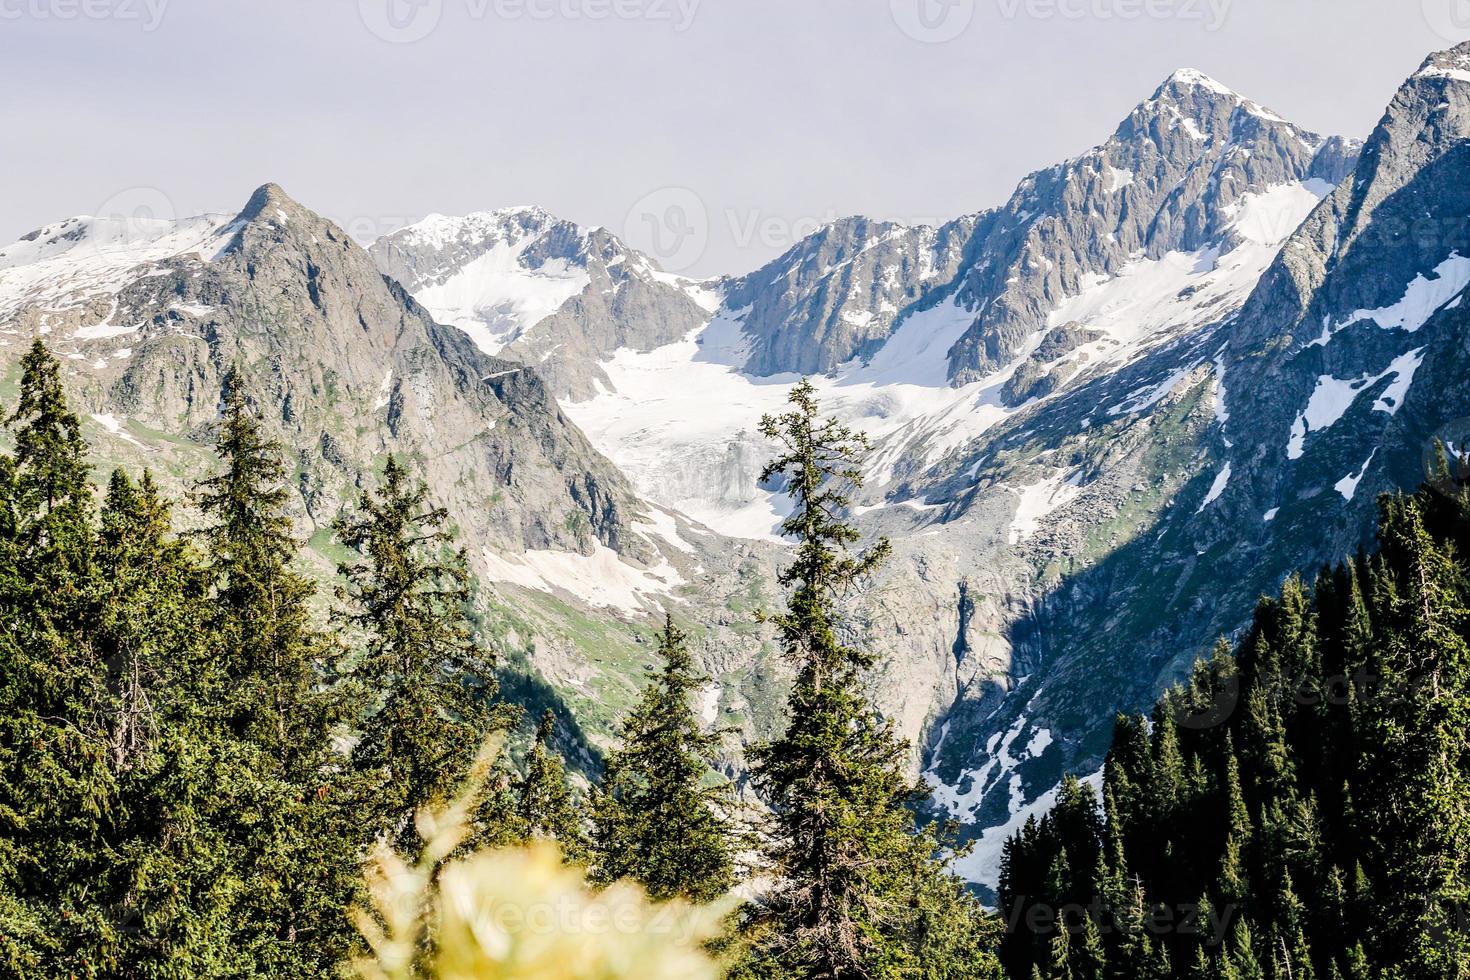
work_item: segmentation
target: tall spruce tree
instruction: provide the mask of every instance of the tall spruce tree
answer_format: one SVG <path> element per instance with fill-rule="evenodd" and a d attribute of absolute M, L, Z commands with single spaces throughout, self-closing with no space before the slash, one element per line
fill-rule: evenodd
<path fill-rule="evenodd" d="M 316 587 L 292 567 L 300 548 L 287 508 L 290 500 L 285 463 L 279 447 L 264 436 L 235 370 L 228 380 L 217 447 L 223 470 L 199 483 L 196 500 L 208 523 L 202 531 L 216 582 L 220 627 L 225 638 L 226 670 L 234 682 L 230 720 L 240 733 L 278 759 L 283 771 L 291 772 L 301 765 L 317 768 L 328 699 L 317 692 L 322 678 L 315 661 L 325 654 L 326 641 L 312 628 L 309 606 Z"/>
<path fill-rule="evenodd" d="M 16 456 L 0 458 L 0 659 L 0 929 L 10 941 L 0 945 L 0 962 L 16 976 L 55 976 L 93 962 L 87 951 L 116 945 L 119 925 L 111 912 L 88 902 L 89 889 L 115 859 L 101 833 L 117 808 L 116 780 L 108 762 L 108 742 L 95 708 L 98 667 L 84 629 L 92 608 L 95 514 L 79 418 L 68 408 L 56 360 L 39 340 L 23 358 L 19 401 L 6 423 L 14 433 Z"/>
<path fill-rule="evenodd" d="M 646 688 L 640 701 L 623 723 L 622 745 L 608 757 L 595 808 L 595 859 L 597 876 L 605 882 L 628 878 L 638 881 L 657 900 L 679 896 L 704 904 L 728 892 L 735 884 L 736 829 L 730 817 L 734 797 L 729 782 L 713 772 L 721 735 L 705 733 L 692 703 L 696 692 L 708 680 L 695 672 L 685 635 L 667 613 L 657 652 L 665 664 L 658 678 Z"/>
<path fill-rule="evenodd" d="M 910 806 L 925 794 L 899 769 L 906 750 L 863 695 L 862 675 L 873 664 L 871 655 L 843 641 L 840 604 L 847 592 L 878 567 L 889 552 L 886 541 L 859 555 L 848 550 L 860 536 L 844 519 L 851 489 L 861 485 L 860 463 L 869 443 L 834 419 L 821 419 L 812 383 L 803 380 L 789 395 L 790 411 L 762 419 L 761 432 L 781 446 L 780 453 L 762 472 L 762 482 L 781 476 L 795 507 L 781 527 L 797 543 L 793 562 L 781 574 L 781 583 L 791 590 L 785 611 L 770 618 L 797 673 L 788 702 L 788 727 L 781 737 L 752 752 L 753 779 L 773 809 L 773 830 L 767 850 L 774 884 L 750 930 L 755 975 L 815 978 L 895 977 L 922 969 L 932 976 L 985 976 L 995 966 L 990 958 L 929 941 L 934 934 L 917 896 L 942 894 L 949 874 L 932 833 L 917 833 Z M 970 918 L 969 896 L 956 890 L 942 914 Z"/>
<path fill-rule="evenodd" d="M 286 466 L 279 447 L 267 439 L 249 404 L 237 370 L 228 377 L 217 449 L 222 470 L 199 483 L 195 496 L 207 522 L 201 535 L 208 548 L 224 676 L 222 722 L 241 744 L 249 764 L 233 824 L 243 846 L 247 880 L 239 911 L 254 958 L 276 976 L 313 975 L 344 959 L 351 939 L 346 913 L 359 877 L 357 863 L 361 845 L 330 734 L 342 700 L 328 684 L 322 665 L 332 647 L 312 624 L 310 606 L 316 587 L 293 567 L 300 548 L 290 516 Z"/>
<path fill-rule="evenodd" d="M 1470 650 L 1465 567 L 1456 561 L 1454 544 L 1437 539 L 1426 522 L 1424 497 L 1387 497 L 1382 504 L 1381 539 L 1383 569 L 1375 595 L 1376 619 L 1386 634 L 1376 646 L 1382 677 L 1382 689 L 1365 704 L 1366 743 L 1374 747 L 1365 760 L 1363 786 L 1371 836 L 1370 857 L 1384 886 L 1380 928 L 1381 956 L 1406 976 L 1436 980 L 1459 980 L 1470 975 L 1470 934 L 1465 927 L 1470 904 Z"/>
<path fill-rule="evenodd" d="M 378 490 L 363 495 L 360 514 L 340 519 L 335 527 L 343 543 L 359 553 L 362 560 L 338 567 L 347 584 L 338 588 L 339 619 L 365 636 L 364 648 L 351 672 L 360 689 L 370 696 L 351 761 L 361 778 L 359 804 L 374 833 L 384 836 L 401 850 L 418 850 L 412 814 L 426 804 L 447 798 L 467 775 L 482 741 L 496 721 L 486 702 L 495 694 L 493 667 L 474 641 L 468 618 L 469 583 L 463 550 L 453 550 L 454 535 L 446 528 L 447 511 L 427 503 L 427 488 L 389 454 Z"/>
<path fill-rule="evenodd" d="M 518 835 L 523 839 L 546 839 L 558 842 L 568 862 L 583 863 L 590 852 L 582 815 L 569 786 L 565 763 L 555 747 L 556 721 L 554 711 L 547 709 L 540 720 L 534 741 L 525 761 L 525 771 L 516 784 L 515 815 Z"/>

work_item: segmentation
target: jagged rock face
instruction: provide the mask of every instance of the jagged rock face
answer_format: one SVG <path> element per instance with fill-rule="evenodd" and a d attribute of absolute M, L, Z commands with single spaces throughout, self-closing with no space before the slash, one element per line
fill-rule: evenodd
<path fill-rule="evenodd" d="M 1470 44 L 1430 58 L 1397 94 L 1354 169 L 1291 236 L 1240 312 L 1155 351 L 1114 375 L 1095 378 L 992 435 L 973 452 L 999 458 L 1021 450 L 1034 459 L 1082 461 L 1079 497 L 1050 516 L 1033 538 L 1039 587 L 1026 614 L 1011 623 L 1013 688 L 981 685 L 961 693 L 933 759 L 935 775 L 950 788 L 943 802 L 977 824 L 1016 824 L 1064 771 L 1091 772 L 1101 763 L 1114 710 L 1145 707 L 1219 637 L 1243 627 L 1259 594 L 1275 592 L 1290 573 L 1313 577 L 1322 566 L 1371 543 L 1378 493 L 1418 485 L 1428 474 L 1436 440 L 1462 455 L 1470 429 L 1470 320 L 1462 301 L 1470 276 Z M 1104 472 L 1139 518 L 1126 527 L 1090 497 Z M 1169 394 L 1146 412 L 1111 418 L 1110 406 L 1164 384 Z M 928 491 L 933 499 L 955 495 L 964 483 L 951 478 Z M 993 862 L 1001 832 L 990 831 L 980 849 Z M 1048 585 L 1044 563 L 1071 556 Z M 1083 432 L 1096 432 L 1102 445 L 1090 451 Z M 1104 446 L 1114 464 L 1095 466 Z M 1020 751 L 1038 737 L 1039 752 Z"/>
<path fill-rule="evenodd" d="M 742 324 L 753 345 L 744 369 L 757 376 L 787 373 L 812 374 L 831 372 L 854 358 L 870 357 L 888 338 L 897 322 L 928 290 L 951 280 L 961 267 L 976 218 L 965 217 L 937 228 L 909 227 L 855 216 L 828 225 L 755 273 L 732 282 L 725 292 L 725 309 L 746 311 Z"/>
<path fill-rule="evenodd" d="M 271 425 L 295 455 L 300 500 L 311 528 L 329 525 L 355 486 L 366 485 L 387 451 L 411 457 L 474 546 L 472 555 L 551 549 L 589 553 L 597 544 L 637 560 L 653 557 L 645 540 L 627 532 L 638 508 L 624 480 L 563 416 L 541 379 L 523 366 L 482 354 L 459 329 L 440 326 L 342 231 L 267 184 L 235 219 L 192 229 L 187 248 L 137 264 L 141 251 L 121 246 L 109 277 L 78 280 L 22 295 L 7 319 L 18 334 L 39 333 L 75 371 L 74 383 L 90 412 L 106 420 L 116 439 L 143 445 L 146 430 L 207 443 L 225 375 L 237 368 Z M 0 292 L 37 268 L 33 263 L 0 274 Z M 83 221 L 53 238 L 81 229 L 79 248 L 96 228 Z M 161 239 L 172 248 L 181 232 L 175 230 Z"/>
<path fill-rule="evenodd" d="M 1228 251 L 1234 209 L 1245 195 L 1313 179 L 1335 185 L 1355 158 L 1356 145 L 1339 138 L 1326 139 L 1298 128 L 1195 71 L 1178 72 L 1130 115 L 1106 143 L 1080 158 L 1030 176 L 996 217 L 984 226 L 984 239 L 972 247 L 977 260 L 964 272 L 960 295 L 980 313 L 951 351 L 951 377 L 957 381 L 974 380 L 1009 364 L 1063 299 L 1080 291 L 1092 276 L 1114 276 L 1140 257 L 1157 260 L 1170 252 L 1192 252 L 1215 243 Z M 1278 240 L 1292 229 L 1278 229 Z"/>
<path fill-rule="evenodd" d="M 1033 352 L 1054 311 L 1098 281 L 1120 275 L 1136 264 L 1213 247 L 1224 257 L 1244 241 L 1283 241 L 1302 214 L 1296 207 L 1266 209 L 1242 230 L 1241 212 L 1253 200 L 1285 187 L 1300 186 L 1325 194 L 1355 165 L 1360 144 L 1338 137 L 1325 138 L 1300 129 L 1200 73 L 1186 70 L 1172 76 L 1125 120 L 1107 142 L 1084 155 L 1026 178 L 1005 206 L 931 229 L 851 218 L 829 225 L 762 269 L 727 286 L 723 314 L 740 322 L 750 348 L 742 368 L 756 376 L 834 372 L 855 358 L 867 361 L 879 351 L 906 317 L 948 299 L 972 313 L 972 321 L 949 349 L 948 378 L 957 385 L 988 379 Z M 1003 396 L 1012 407 L 1057 391 L 1077 370 L 1052 374 L 1048 358 L 1039 358 Z"/>
<path fill-rule="evenodd" d="M 369 250 L 385 274 L 403 283 L 440 322 L 461 327 L 484 352 L 534 366 L 558 397 L 586 397 L 607 381 L 597 362 L 619 347 L 646 350 L 677 340 L 703 324 L 716 301 L 717 287 L 664 274 L 652 259 L 630 248 L 602 227 L 589 229 L 555 218 L 538 208 L 517 208 L 452 218 L 437 215 L 378 240 Z"/>
<path fill-rule="evenodd" d="M 388 447 L 420 458 L 479 555 L 481 575 L 513 591 L 528 611 L 546 591 L 585 599 L 574 626 L 604 643 L 667 597 L 708 628 L 699 655 L 721 687 L 709 693 L 708 716 L 763 736 L 779 724 L 784 669 L 768 638 L 748 626 L 754 611 L 780 602 L 772 571 L 781 554 L 768 538 L 780 498 L 751 485 L 769 448 L 753 430 L 760 413 L 781 407 L 785 372 L 814 371 L 825 406 L 877 440 L 855 516 L 867 534 L 892 537 L 895 559 L 873 588 L 853 597 L 853 640 L 878 654 L 874 699 L 916 747 L 913 761 L 937 787 L 938 807 L 982 840 L 965 871 L 992 882 L 1004 831 L 1037 809 L 1064 772 L 1097 769 L 1116 709 L 1145 706 L 1217 637 L 1245 624 L 1258 594 L 1365 542 L 1377 491 L 1418 482 L 1432 440 L 1470 446 L 1470 334 L 1459 296 L 1470 280 L 1470 47 L 1433 57 L 1398 95 L 1368 145 L 1306 134 L 1195 72 L 1174 75 L 1097 150 L 1027 179 L 1005 207 L 930 230 L 853 219 L 831 226 L 757 273 L 713 287 L 670 278 L 611 238 L 525 210 L 411 229 L 375 247 L 378 265 L 503 358 L 488 357 L 458 330 L 439 326 L 332 228 L 266 190 L 244 221 L 205 219 L 146 234 L 123 261 L 105 247 L 61 267 L 36 260 L 91 239 L 93 225 L 65 223 L 0 252 L 0 345 L 8 361 L 26 336 L 49 328 L 99 426 L 171 460 L 168 433 L 198 436 L 212 423 L 222 370 L 240 360 L 300 460 L 303 509 L 320 521 Z M 647 657 L 636 641 L 605 662 L 539 647 L 535 665 L 562 690 L 615 688 L 626 703 Z M 562 414 L 578 421 L 648 499 L 685 510 L 729 537 L 640 502 Z M 679 589 L 645 590 L 662 560 L 686 577 Z M 525 362 L 551 373 L 561 410 Z"/>

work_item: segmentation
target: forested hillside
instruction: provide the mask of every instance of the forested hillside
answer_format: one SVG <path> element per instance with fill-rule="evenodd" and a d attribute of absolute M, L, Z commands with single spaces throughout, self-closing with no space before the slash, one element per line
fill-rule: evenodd
<path fill-rule="evenodd" d="M 175 977 L 642 976 L 640 962 L 714 969 L 698 939 L 715 941 L 724 970 L 738 977 L 994 977 L 996 924 L 951 872 L 942 828 L 919 830 L 912 805 L 928 794 L 903 773 L 904 745 L 862 692 L 872 656 L 845 644 L 844 598 L 887 556 L 886 542 L 856 556 L 857 532 L 843 521 L 867 440 L 820 414 L 809 384 L 793 391 L 790 411 L 762 423 L 784 452 L 766 472 L 790 480 L 798 505 L 784 528 L 799 544 L 785 576 L 789 608 L 772 616 L 797 675 L 782 736 L 751 751 L 753 779 L 773 812 L 741 805 L 715 766 L 722 738 L 695 714 L 695 692 L 708 681 L 695 671 L 683 630 L 667 616 L 658 651 L 661 664 L 626 721 L 599 785 L 585 793 L 570 783 L 548 711 L 522 760 L 499 750 L 521 710 L 498 697 L 494 663 L 474 628 L 464 553 L 408 463 L 388 455 L 379 479 L 334 525 L 344 555 L 325 619 L 316 613 L 317 587 L 298 571 L 281 448 L 264 438 L 247 390 L 230 380 L 216 426 L 218 466 L 183 502 L 166 499 L 148 473 L 113 472 L 99 502 L 78 417 L 68 406 L 55 357 L 38 341 L 25 357 L 17 405 L 5 416 L 17 449 L 0 460 L 0 971 L 15 977 Z M 548 888 L 589 915 L 628 912 L 645 953 L 620 962 L 614 927 L 531 919 Z M 522 902 L 520 926 L 506 926 L 504 907 L 447 906 L 437 890 L 454 882 L 485 901 Z M 663 932 L 647 902 L 673 901 L 664 924 L 689 903 L 715 903 L 682 932 Z M 506 942 L 453 932 L 455 916 L 492 915 Z M 555 960 L 574 947 L 582 964 L 526 971 L 521 940 Z M 179 533 L 174 514 L 195 508 L 203 529 Z M 739 907 L 735 887 L 754 881 L 753 900 Z M 510 869 L 476 878 L 469 868 Z"/>
<path fill-rule="evenodd" d="M 1259 605 L 1252 626 L 1234 648 L 1222 644 L 1185 685 L 1160 700 L 1151 717 L 1119 717 L 1102 778 L 1100 801 L 1090 785 L 1068 779 L 1052 812 L 1024 827 L 1006 846 L 999 909 L 1009 922 L 1002 955 L 1008 975 L 1019 978 L 1427 978 L 1470 977 L 1470 578 L 1464 556 L 1470 541 L 1470 503 L 1464 464 L 1441 451 L 1435 478 L 1416 494 L 1382 497 L 1377 554 L 1352 557 L 1306 584 L 1294 578 Z"/>

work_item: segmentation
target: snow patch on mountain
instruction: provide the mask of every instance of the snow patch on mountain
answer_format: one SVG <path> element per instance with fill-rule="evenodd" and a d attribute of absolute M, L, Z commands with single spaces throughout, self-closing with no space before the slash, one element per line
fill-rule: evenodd
<path fill-rule="evenodd" d="M 1324 182 L 1314 180 L 1277 186 L 1263 192 L 1245 194 L 1228 209 L 1238 244 L 1228 251 L 1216 245 L 1193 252 L 1170 251 L 1157 259 L 1139 258 L 1127 264 L 1115 277 L 1092 275 L 1078 293 L 1059 304 L 1048 317 L 1050 327 L 1073 324 L 1102 333 L 1102 337 L 1073 351 L 1066 360 L 1095 363 L 1122 363 L 1133 359 L 1145 345 L 1217 321 L 1223 312 L 1241 305 L 1279 253 L 1280 246 L 1333 188 Z"/>
<path fill-rule="evenodd" d="M 1329 375 L 1319 376 L 1306 406 L 1297 416 L 1292 425 L 1288 441 L 1287 458 L 1291 460 L 1301 459 L 1305 452 L 1305 441 L 1308 434 L 1327 430 L 1339 421 L 1353 405 L 1359 395 L 1392 374 L 1396 379 L 1375 401 L 1372 409 L 1394 415 L 1401 406 L 1424 355 L 1424 348 L 1418 348 L 1394 359 L 1386 369 L 1376 374 L 1366 374 L 1356 379 L 1339 379 Z"/>
<path fill-rule="evenodd" d="M 1414 334 L 1437 313 L 1453 300 L 1457 300 L 1470 282 L 1470 258 L 1463 257 L 1455 252 L 1434 270 L 1434 278 L 1418 275 L 1407 287 L 1401 300 L 1381 309 L 1356 311 L 1334 326 L 1329 319 L 1324 325 L 1324 333 L 1308 346 L 1325 346 L 1335 334 L 1360 322 L 1371 321 L 1384 329 L 1395 329 Z"/>
<path fill-rule="evenodd" d="M 229 241 L 230 216 L 207 214 L 179 220 L 142 218 L 136 216 L 74 217 L 39 229 L 0 250 L 0 316 L 7 316 L 29 302 L 44 302 L 54 307 L 71 302 L 79 304 L 97 296 L 113 294 L 147 272 L 147 266 L 192 253 L 211 260 Z M 84 329 L 117 331 L 76 337 L 80 339 L 96 339 L 134 331 L 135 326 L 109 324 Z"/>
<path fill-rule="evenodd" d="M 683 580 L 678 571 L 666 562 L 649 569 L 640 569 L 622 561 L 617 553 L 596 542 L 591 555 L 545 550 L 530 550 L 512 559 L 504 558 L 486 549 L 482 553 L 488 580 L 516 585 L 536 591 L 551 592 L 562 590 L 595 606 L 615 609 L 631 614 L 648 611 L 658 597 L 670 597 Z"/>
<path fill-rule="evenodd" d="M 986 829 L 976 841 L 970 853 L 955 862 L 955 872 L 964 879 L 993 889 L 998 886 L 1005 843 L 1025 826 L 1026 822 L 1034 817 L 1039 819 L 1054 807 L 1061 788 L 1060 784 L 1033 801 L 1013 811 L 1005 823 Z M 1096 796 L 1101 796 L 1103 783 L 1103 769 L 1081 779 L 1081 783 L 1091 788 Z"/>
<path fill-rule="evenodd" d="M 1010 540 L 1013 545 L 1030 537 L 1038 530 L 1042 519 L 1074 500 L 1081 491 L 1081 486 L 1063 474 L 1058 474 L 1048 479 L 1032 485 L 1014 490 L 1020 498 L 1017 512 L 1010 526 Z"/>
<path fill-rule="evenodd" d="M 1215 478 L 1208 493 L 1195 512 L 1197 514 L 1201 513 L 1212 503 L 1218 500 L 1228 486 L 1232 473 L 1232 464 L 1227 462 Z"/>
<path fill-rule="evenodd" d="M 584 290 L 592 282 L 586 271 L 562 259 L 549 260 L 532 269 L 522 262 L 531 238 L 499 245 L 468 263 L 463 269 L 443 281 L 420 290 L 416 297 L 439 321 L 463 329 L 485 353 L 494 354 L 558 310 L 567 301 Z"/>
<path fill-rule="evenodd" d="M 645 352 L 621 348 L 601 365 L 613 386 L 588 400 L 562 402 L 567 415 L 630 477 L 642 496 L 679 511 L 726 535 L 775 540 L 775 527 L 791 508 L 780 488 L 759 489 L 756 478 L 771 449 L 755 429 L 762 415 L 780 411 L 797 375 L 754 377 L 742 371 L 752 344 L 741 328 L 744 311 L 723 311 L 708 324 L 678 342 Z M 946 385 L 947 352 L 975 315 L 952 299 L 909 317 L 869 363 L 852 362 L 836 375 L 813 378 L 825 408 L 867 432 L 876 442 L 870 462 L 872 485 L 881 487 L 892 478 L 892 468 L 909 452 L 932 460 L 976 437 L 1012 412 L 1000 404 L 999 389 L 1014 368 L 957 389 Z"/>
<path fill-rule="evenodd" d="M 1356 474 L 1350 474 L 1335 484 L 1334 488 L 1348 503 L 1354 498 L 1356 491 L 1373 459 L 1376 455 L 1376 448 L 1370 455 Z"/>

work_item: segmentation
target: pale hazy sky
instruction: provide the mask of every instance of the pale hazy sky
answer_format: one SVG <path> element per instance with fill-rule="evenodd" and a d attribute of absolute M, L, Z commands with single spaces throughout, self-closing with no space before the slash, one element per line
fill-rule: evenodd
<path fill-rule="evenodd" d="M 823 220 L 853 212 L 908 221 L 941 220 L 1002 202 L 1023 175 L 1094 146 L 1175 67 L 1194 66 L 1311 130 L 1366 136 L 1397 86 L 1430 51 L 1470 37 L 1470 0 L 0 0 L 0 187 L 0 244 L 63 216 L 146 207 L 184 212 L 238 210 L 254 187 L 270 179 L 363 239 L 434 212 L 453 214 L 532 202 L 581 223 L 604 225 L 697 274 L 748 271 Z M 694 233 L 657 245 L 645 214 Z"/>

